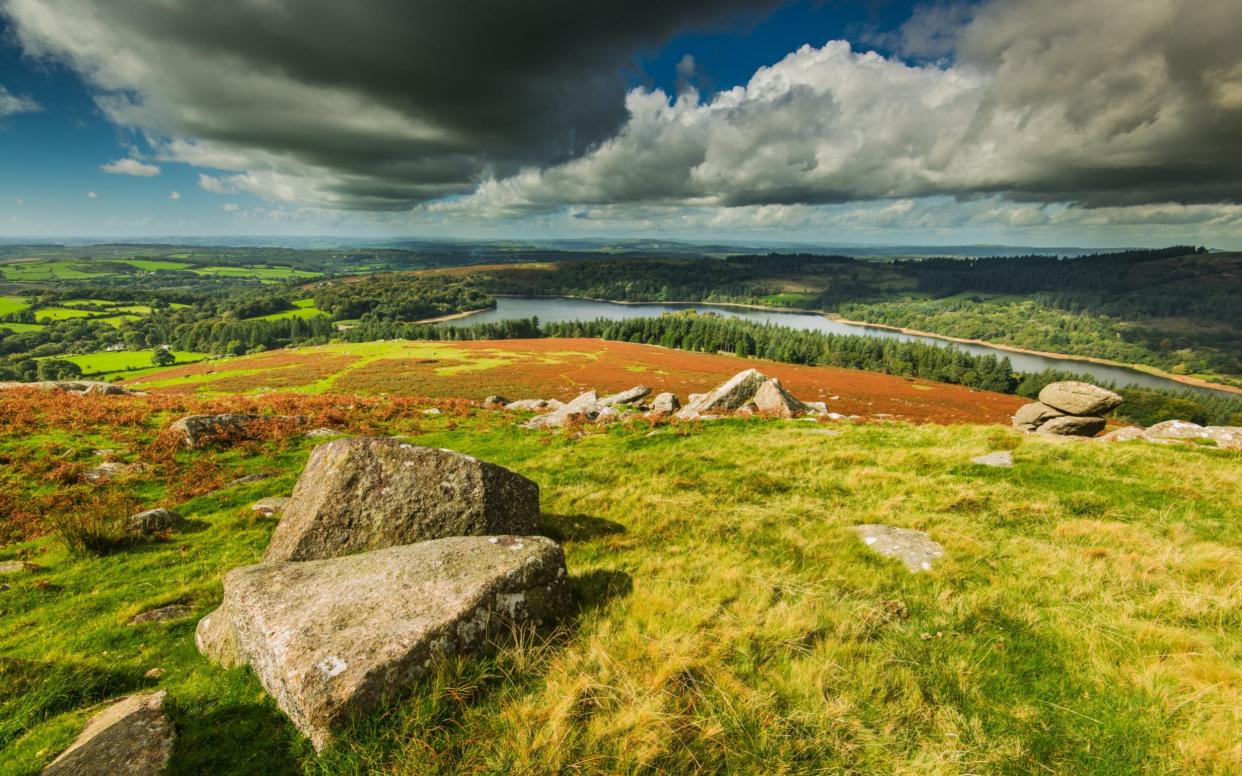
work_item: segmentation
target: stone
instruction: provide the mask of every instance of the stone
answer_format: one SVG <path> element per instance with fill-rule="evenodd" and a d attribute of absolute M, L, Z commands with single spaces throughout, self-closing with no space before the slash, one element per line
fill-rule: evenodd
<path fill-rule="evenodd" d="M 190 449 L 199 448 L 226 439 L 246 439 L 253 433 L 260 416 L 252 414 L 220 414 L 218 415 L 201 415 L 187 416 L 179 419 L 169 426 L 169 431 L 181 437 L 182 445 Z"/>
<path fill-rule="evenodd" d="M 280 708 L 319 750 L 325 746 L 337 731 L 380 707 L 427 672 L 438 658 L 486 651 L 495 639 L 517 627 L 551 624 L 569 611 L 571 602 L 562 550 L 554 541 L 541 537 L 494 536 L 490 537 L 453 537 L 333 559 L 292 563 L 266 563 L 234 569 L 225 576 L 223 604 L 200 623 L 195 640 L 204 655 L 228 665 L 248 664 Z"/>
<path fill-rule="evenodd" d="M 783 387 L 778 378 L 770 378 L 763 383 L 754 394 L 751 400 L 757 412 L 766 415 L 773 415 L 784 418 L 790 418 L 806 412 L 810 409 L 807 405 L 795 398 Z"/>
<path fill-rule="evenodd" d="M 1051 419 L 1066 414 L 1058 410 L 1039 402 L 1025 404 L 1017 410 L 1012 418 L 1013 427 L 1030 432 L 1034 431 L 1041 425 Z"/>
<path fill-rule="evenodd" d="M 510 403 L 509 400 L 502 396 L 498 395 L 492 395 L 485 398 L 482 403 L 483 408 L 492 410 L 503 409 Z"/>
<path fill-rule="evenodd" d="M 138 513 L 127 518 L 126 525 L 126 533 L 132 536 L 149 536 L 166 531 L 182 529 L 186 526 L 186 521 L 180 514 L 172 510 L 164 508 L 157 508 Z"/>
<path fill-rule="evenodd" d="M 526 399 L 507 403 L 503 408 L 510 411 L 536 411 L 559 408 L 560 402 L 555 403 L 559 406 L 554 407 L 550 401 L 539 399 Z"/>
<path fill-rule="evenodd" d="M 134 695 L 117 702 L 92 717 L 79 737 L 41 773 L 46 776 L 154 776 L 163 772 L 171 757 L 175 736 L 174 726 L 162 710 L 167 693 L 160 691 L 155 693 Z"/>
<path fill-rule="evenodd" d="M 900 560 L 910 572 L 915 573 L 931 570 L 933 563 L 944 555 L 944 548 L 924 532 L 884 525 L 866 524 L 857 526 L 854 530 L 869 548 L 880 555 Z"/>
<path fill-rule="evenodd" d="M 829 411 L 826 402 L 820 401 L 814 401 L 810 402 L 804 402 L 809 412 L 819 415 L 826 415 Z"/>
<path fill-rule="evenodd" d="M 1011 451 L 999 451 L 975 457 L 971 459 L 972 463 L 985 466 L 1005 468 L 1012 468 L 1014 463 Z"/>
<path fill-rule="evenodd" d="M 1149 426 L 1144 433 L 1147 437 L 1155 439 L 1176 439 L 1180 440 L 1201 439 L 1208 439 L 1211 435 L 1205 427 L 1195 423 L 1179 420 L 1169 420 Z"/>
<path fill-rule="evenodd" d="M 251 484 L 257 482 L 263 481 L 272 477 L 269 473 L 260 472 L 240 477 L 232 480 L 221 489 L 226 489 L 242 485 Z"/>
<path fill-rule="evenodd" d="M 451 451 L 413 445 L 386 438 L 350 438 L 330 441 L 315 447 L 292 493 L 264 557 L 265 562 L 327 558 L 451 536 L 534 533 L 539 512 L 539 488 L 534 482 L 502 467 Z"/>
<path fill-rule="evenodd" d="M 82 476 L 86 480 L 90 482 L 102 482 L 116 479 L 125 476 L 139 473 L 142 469 L 141 465 L 109 461 L 106 461 L 85 471 Z"/>
<path fill-rule="evenodd" d="M 4 561 L 0 562 L 0 575 L 8 575 L 20 573 L 26 570 L 26 564 L 20 560 L 14 560 L 12 561 Z"/>
<path fill-rule="evenodd" d="M 129 620 L 128 624 L 133 625 L 155 622 L 164 622 L 189 616 L 193 611 L 191 606 L 184 604 L 173 604 L 166 606 L 140 613 Z"/>
<path fill-rule="evenodd" d="M 1037 433 L 1044 435 L 1057 436 L 1069 436 L 1092 437 L 1106 427 L 1106 420 L 1101 417 L 1064 415 L 1049 420 L 1038 427 Z"/>
<path fill-rule="evenodd" d="M 429 408 L 423 410 L 422 413 L 427 416 L 438 416 L 444 414 L 441 410 L 437 408 Z"/>
<path fill-rule="evenodd" d="M 655 396 L 651 404 L 651 413 L 670 414 L 680 409 L 681 405 L 679 399 L 675 394 L 668 392 L 664 392 Z"/>
<path fill-rule="evenodd" d="M 265 516 L 271 516 L 282 513 L 290 500 L 288 497 L 267 497 L 254 502 L 251 506 L 251 510 Z"/>
<path fill-rule="evenodd" d="M 158 679 L 166 673 L 165 669 L 154 667 L 144 673 L 144 678 L 151 679 Z"/>
<path fill-rule="evenodd" d="M 1105 434 L 1097 438 L 1097 441 L 1108 442 L 1118 442 L 1138 440 L 1147 440 L 1146 430 L 1138 427 L 1124 427 Z"/>
<path fill-rule="evenodd" d="M 651 394 L 652 389 L 646 386 L 641 385 L 602 398 L 598 400 L 597 405 L 604 407 L 613 407 L 619 405 L 626 405 L 635 403 Z"/>
<path fill-rule="evenodd" d="M 0 382 L 0 390 L 30 389 L 83 394 L 114 395 L 138 395 L 142 393 L 115 384 L 96 381 L 40 381 L 36 382 Z"/>
<path fill-rule="evenodd" d="M 756 369 L 748 369 L 737 374 L 710 392 L 701 396 L 697 400 L 693 400 L 678 412 L 678 417 L 690 418 L 711 412 L 730 411 L 738 409 L 752 399 L 757 391 L 769 379 Z"/>
<path fill-rule="evenodd" d="M 1074 381 L 1063 381 L 1049 384 L 1040 391 L 1039 398 L 1041 403 L 1070 415 L 1089 416 L 1105 414 L 1120 405 L 1123 400 L 1121 396 L 1111 391 L 1084 382 Z"/>
<path fill-rule="evenodd" d="M 341 436 L 345 433 L 328 427 L 320 427 L 307 432 L 305 436 L 312 438 L 321 438 L 337 436 Z"/>
<path fill-rule="evenodd" d="M 1234 450 L 1242 450 L 1242 427 L 1234 426 L 1209 426 L 1204 428 L 1209 438 L 1216 442 L 1218 446 L 1223 449 Z"/>

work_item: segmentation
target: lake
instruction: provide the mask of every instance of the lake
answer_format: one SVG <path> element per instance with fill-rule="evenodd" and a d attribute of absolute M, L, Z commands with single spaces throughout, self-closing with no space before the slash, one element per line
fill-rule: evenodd
<path fill-rule="evenodd" d="M 691 310 L 710 312 L 754 322 L 775 324 L 792 328 L 830 333 L 922 342 L 938 346 L 951 346 L 976 355 L 991 355 L 1008 358 L 1017 372 L 1041 372 L 1050 368 L 1090 375 L 1099 380 L 1116 384 L 1230 395 L 1236 394 L 1188 385 L 1125 367 L 1102 365 L 1080 360 L 1019 353 L 984 345 L 955 342 L 939 338 L 908 334 L 872 326 L 845 323 L 812 313 L 763 310 L 700 303 L 688 304 L 645 303 L 631 304 L 557 297 L 547 298 L 498 297 L 496 308 L 449 321 L 442 325 L 464 326 L 482 323 L 537 317 L 541 323 L 596 319 L 603 318 L 616 320 L 657 316 L 664 313 Z"/>

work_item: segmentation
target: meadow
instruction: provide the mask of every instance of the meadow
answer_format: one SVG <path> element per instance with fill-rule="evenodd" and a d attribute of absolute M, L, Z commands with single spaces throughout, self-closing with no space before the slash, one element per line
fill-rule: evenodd
<path fill-rule="evenodd" d="M 565 434 L 521 431 L 509 414 L 481 411 L 459 400 L 329 395 L 78 397 L 0 394 L 0 497 L 21 506 L 0 557 L 31 563 L 0 597 L 0 774 L 33 774 L 71 740 L 97 703 L 141 688 L 167 689 L 178 734 L 171 774 L 554 773 L 976 774 L 1237 773 L 1242 735 L 1242 598 L 1242 484 L 1237 453 L 1198 447 L 1048 441 L 996 426 L 743 420 L 652 426 L 644 422 Z M 225 449 L 179 452 L 159 432 L 172 418 L 192 412 L 231 410 L 294 414 L 353 433 L 387 434 L 492 460 L 534 479 L 542 488 L 541 532 L 564 542 L 576 609 L 555 633 L 523 634 L 491 656 L 446 661 L 384 713 L 363 721 L 319 757 L 283 718 L 247 669 L 222 670 L 196 654 L 192 629 L 219 602 L 224 571 L 257 560 L 275 524 L 247 508 L 257 497 L 288 494 L 314 442 L 275 425 L 269 438 Z M 192 521 L 192 530 L 99 557 L 70 555 L 41 518 L 44 502 L 62 517 L 121 516 L 141 506 L 174 506 Z M 948 552 L 931 572 L 917 575 L 866 550 L 850 529 L 859 523 L 884 523 L 928 531 Z M 144 469 L 103 487 L 78 483 L 99 448 Z M 186 603 L 192 615 L 171 622 L 127 625 L 141 610 Z M 968 458 L 995 450 L 1013 451 L 1014 469 L 978 468 Z M 230 487 L 236 477 L 260 472 L 269 479 Z"/>
<path fill-rule="evenodd" d="M 151 349 L 150 350 L 122 351 L 100 352 L 90 354 L 58 356 L 60 360 L 68 361 L 77 365 L 82 369 L 83 376 L 100 379 L 137 370 L 147 370 L 153 368 Z M 178 364 L 194 363 L 209 358 L 210 354 L 186 351 L 171 351 Z"/>

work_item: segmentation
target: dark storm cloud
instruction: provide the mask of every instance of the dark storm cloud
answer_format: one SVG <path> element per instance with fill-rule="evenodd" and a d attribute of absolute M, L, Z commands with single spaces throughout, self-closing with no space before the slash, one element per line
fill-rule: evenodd
<path fill-rule="evenodd" d="M 326 205 L 401 208 L 417 200 L 468 190 L 485 175 L 505 176 L 526 165 L 548 165 L 572 158 L 614 134 L 625 120 L 623 71 L 637 50 L 655 47 L 676 33 L 761 14 L 777 0 L 519 0 L 375 0 L 344 2 L 337 0 L 0 0 L 27 51 L 68 61 L 99 90 L 101 103 L 115 120 L 150 131 L 156 139 L 173 139 L 168 152 L 195 162 L 251 174 L 220 186 L 302 192 L 321 191 Z"/>

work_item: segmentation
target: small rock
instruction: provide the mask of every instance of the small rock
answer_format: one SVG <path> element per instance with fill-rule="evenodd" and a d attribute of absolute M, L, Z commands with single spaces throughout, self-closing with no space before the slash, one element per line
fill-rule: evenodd
<path fill-rule="evenodd" d="M 652 392 L 651 388 L 639 385 L 627 390 L 604 397 L 598 400 L 597 404 L 603 407 L 611 407 L 619 405 L 633 404 L 644 398 Z"/>
<path fill-rule="evenodd" d="M 12 561 L 4 561 L 0 562 L 0 575 L 7 575 L 19 573 L 25 570 L 25 562 L 18 560 Z"/>
<path fill-rule="evenodd" d="M 287 497 L 267 497 L 255 502 L 251 506 L 251 510 L 259 513 L 264 516 L 270 516 L 281 513 L 287 505 L 290 499 Z"/>
<path fill-rule="evenodd" d="M 306 433 L 306 436 L 312 438 L 320 438 L 337 436 L 341 436 L 345 433 L 328 427 L 321 427 L 312 430 Z"/>
<path fill-rule="evenodd" d="M 126 532 L 133 536 L 148 536 L 166 531 L 182 529 L 186 526 L 186 521 L 179 513 L 165 508 L 158 508 L 149 510 L 130 516 L 126 523 Z"/>
<path fill-rule="evenodd" d="M 83 472 L 83 478 L 91 482 L 102 482 L 117 479 L 124 476 L 133 475 L 142 471 L 141 465 L 107 461 Z"/>
<path fill-rule="evenodd" d="M 985 466 L 1006 468 L 1010 468 L 1014 465 L 1013 454 L 1009 451 L 999 451 L 975 457 L 971 459 L 972 463 Z"/>
<path fill-rule="evenodd" d="M 934 541 L 924 532 L 884 525 L 868 524 L 854 527 L 855 531 L 869 548 L 882 556 L 899 559 L 911 573 L 917 573 L 931 570 L 933 562 L 945 555 L 943 547 Z"/>
<path fill-rule="evenodd" d="M 144 678 L 151 679 L 158 679 L 166 673 L 165 669 L 154 667 L 144 673 Z"/>
<path fill-rule="evenodd" d="M 422 414 L 429 416 L 437 416 L 443 414 L 441 410 L 437 408 L 430 408 L 423 410 Z"/>
<path fill-rule="evenodd" d="M 1102 415 L 1114 409 L 1122 403 L 1123 397 L 1113 392 L 1084 382 L 1074 381 L 1063 381 L 1049 384 L 1040 391 L 1039 399 L 1043 404 L 1070 415 L 1087 416 Z"/>
<path fill-rule="evenodd" d="M 482 405 L 484 409 L 494 410 L 503 409 L 510 403 L 509 400 L 502 396 L 498 395 L 492 395 L 484 398 Z"/>
<path fill-rule="evenodd" d="M 42 772 L 43 776 L 93 776 L 100 774 L 119 776 L 156 776 L 164 771 L 172 754 L 175 737 L 174 727 L 163 711 L 166 693 L 160 692 L 131 696 L 113 704 L 93 717 L 75 741 Z"/>
<path fill-rule="evenodd" d="M 226 484 L 222 489 L 226 489 L 234 487 L 253 483 L 263 481 L 272 477 L 273 475 L 269 473 L 260 472 L 240 477 L 233 480 Z"/>
<path fill-rule="evenodd" d="M 678 398 L 675 394 L 668 392 L 664 392 L 655 396 L 651 405 L 651 413 L 672 414 L 682 407 Z"/>
<path fill-rule="evenodd" d="M 129 620 L 128 624 L 133 625 L 155 622 L 164 622 L 189 616 L 194 610 L 187 604 L 173 604 L 140 613 Z"/>
<path fill-rule="evenodd" d="M 1124 427 L 1105 434 L 1097 438 L 1097 441 L 1106 442 L 1118 442 L 1138 440 L 1147 440 L 1146 430 L 1138 427 Z"/>

